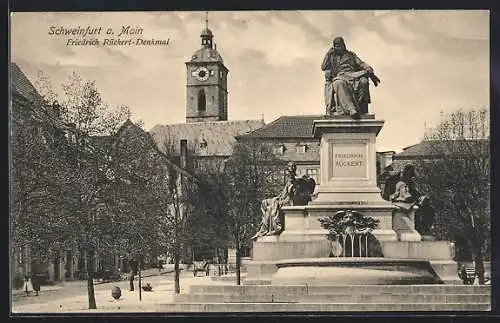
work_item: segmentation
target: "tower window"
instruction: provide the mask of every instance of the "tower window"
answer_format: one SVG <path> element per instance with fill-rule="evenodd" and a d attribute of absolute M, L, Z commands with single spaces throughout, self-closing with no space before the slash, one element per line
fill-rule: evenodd
<path fill-rule="evenodd" d="M 211 102 L 213 105 L 215 101 L 215 97 L 213 95 L 211 98 Z"/>
<path fill-rule="evenodd" d="M 206 100 L 205 91 L 202 89 L 200 89 L 198 95 L 198 111 L 206 111 Z"/>

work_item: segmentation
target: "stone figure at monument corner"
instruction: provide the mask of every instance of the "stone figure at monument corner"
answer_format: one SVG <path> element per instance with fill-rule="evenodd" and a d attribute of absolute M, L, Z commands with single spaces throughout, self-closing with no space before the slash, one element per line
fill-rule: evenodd
<path fill-rule="evenodd" d="M 361 115 L 368 114 L 368 104 L 371 103 L 368 79 L 371 79 L 374 85 L 377 87 L 381 80 L 375 75 L 372 67 L 360 59 L 354 52 L 347 50 L 343 37 L 336 37 L 333 41 L 333 46 L 329 49 L 324 58 L 321 68 L 325 73 L 325 87 L 324 92 L 327 115 L 348 115 L 357 118 Z"/>
<path fill-rule="evenodd" d="M 428 196 L 422 194 L 417 190 L 415 181 L 416 177 L 416 171 L 415 166 L 411 164 L 404 165 L 403 172 L 391 176 L 387 181 L 386 188 L 390 193 L 389 198 L 392 203 L 407 213 L 415 211 L 415 224 L 417 231 L 423 234 L 429 234 L 433 223 L 434 213 Z"/>
<path fill-rule="evenodd" d="M 289 162 L 286 169 L 287 173 L 287 179 L 284 187 L 280 194 L 272 198 L 262 200 L 261 205 L 262 219 L 259 230 L 252 238 L 252 240 L 262 236 L 279 235 L 283 230 L 283 219 L 282 206 L 305 205 L 312 199 L 314 190 L 316 183 L 312 178 L 304 177 L 297 177 L 296 172 L 297 168 L 295 162 Z"/>

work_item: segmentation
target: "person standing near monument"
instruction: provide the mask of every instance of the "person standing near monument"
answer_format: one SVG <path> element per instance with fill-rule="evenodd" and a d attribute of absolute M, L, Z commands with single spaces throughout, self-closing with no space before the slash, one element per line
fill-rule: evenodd
<path fill-rule="evenodd" d="M 360 115 L 368 113 L 368 105 L 371 101 L 369 91 L 369 83 L 368 78 L 370 78 L 376 87 L 380 83 L 380 79 L 373 73 L 373 68 L 359 58 L 354 52 L 347 50 L 343 37 L 336 37 L 333 41 L 333 45 L 325 55 L 321 68 L 325 73 L 326 80 L 325 87 L 325 101 L 328 115 L 349 115 L 356 118 Z M 337 103 L 335 99 L 335 93 L 337 98 Z"/>

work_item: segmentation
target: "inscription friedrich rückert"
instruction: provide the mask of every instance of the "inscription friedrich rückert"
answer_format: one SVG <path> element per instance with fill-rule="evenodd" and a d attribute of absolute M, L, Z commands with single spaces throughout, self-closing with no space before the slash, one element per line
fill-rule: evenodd
<path fill-rule="evenodd" d="M 86 45 L 97 46 L 101 45 L 106 46 L 129 46 L 136 45 L 140 46 L 149 45 L 168 45 L 171 38 L 165 39 L 144 38 L 144 29 L 138 26 L 126 25 L 128 26 L 121 26 L 118 28 L 105 28 L 101 26 L 74 27 L 70 28 L 62 26 L 50 26 L 49 29 L 48 34 L 52 36 L 68 36 L 66 43 L 67 46 L 84 46 Z M 106 38 L 97 38 L 101 36 Z"/>
<path fill-rule="evenodd" d="M 358 167 L 363 166 L 363 162 L 364 156 L 363 154 L 359 154 L 353 153 L 354 154 L 342 153 L 339 153 L 335 154 L 335 165 L 338 167 Z M 361 160 L 358 159 L 363 159 Z"/>

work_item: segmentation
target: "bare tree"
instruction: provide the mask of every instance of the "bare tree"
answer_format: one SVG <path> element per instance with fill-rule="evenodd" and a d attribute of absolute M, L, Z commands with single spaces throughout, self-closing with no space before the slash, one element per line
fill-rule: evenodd
<path fill-rule="evenodd" d="M 236 250 L 236 284 L 241 285 L 241 254 L 242 248 L 251 246 L 251 238 L 256 232 L 261 219 L 260 205 L 261 200 L 277 193 L 280 187 L 283 183 L 282 171 L 283 167 L 283 162 L 276 157 L 265 144 L 255 141 L 250 141 L 243 143 L 238 143 L 234 146 L 232 157 L 227 162 L 225 173 L 226 179 L 226 200 L 228 204 L 228 211 L 226 221 L 228 229 L 232 236 L 234 245 Z"/>
<path fill-rule="evenodd" d="M 430 147 L 429 153 L 421 157 L 418 164 L 419 177 L 422 185 L 432 199 L 436 212 L 434 229 L 437 236 L 443 238 L 466 242 L 465 246 L 459 243 L 457 247 L 465 247 L 471 251 L 480 282 L 484 283 L 484 258 L 489 257 L 490 231 L 490 158 L 489 117 L 486 109 L 473 109 L 468 111 L 460 110 L 451 113 L 447 118 L 443 119 L 435 131 L 427 135 L 425 139 Z"/>
<path fill-rule="evenodd" d="M 108 178 L 106 165 L 109 161 L 109 151 L 104 138 L 114 133 L 129 114 L 126 108 L 111 112 L 103 102 L 101 96 L 93 81 L 85 81 L 78 74 L 73 73 L 66 84 L 63 84 L 64 96 L 58 113 L 63 122 L 71 127 L 66 133 L 67 141 L 61 141 L 56 153 L 64 161 L 57 170 L 57 180 L 54 181 L 53 190 L 57 198 L 58 212 L 50 214 L 50 218 L 55 219 L 61 224 L 39 233 L 38 239 L 43 240 L 70 241 L 75 243 L 87 260 L 87 285 L 90 310 L 96 308 L 93 281 L 95 256 L 99 248 L 109 235 L 109 215 L 103 200 L 104 194 L 114 184 Z M 49 82 L 43 82 L 44 86 L 50 86 Z M 51 92 L 42 88 L 41 92 Z"/>

